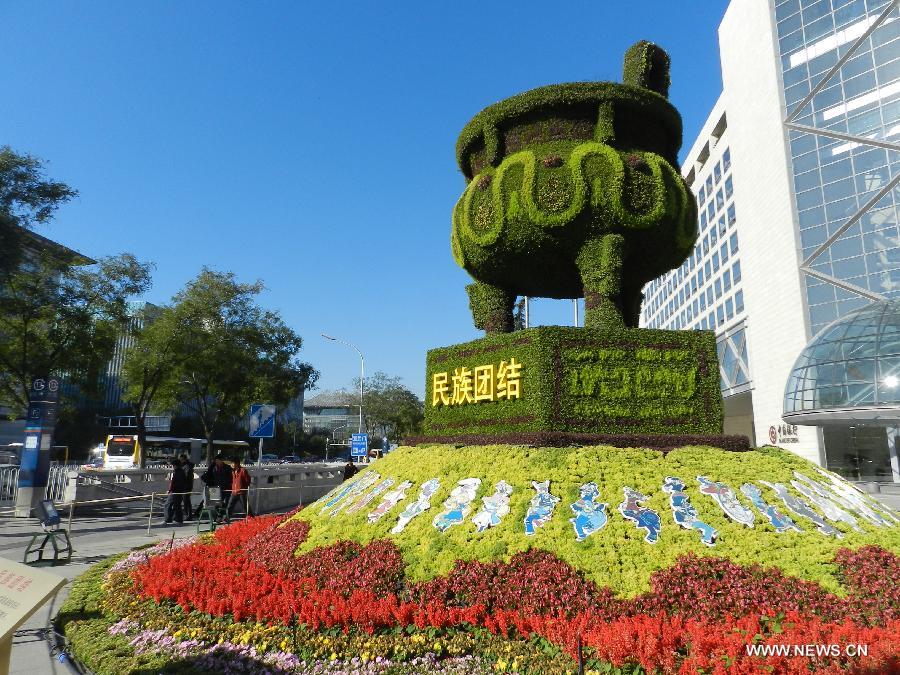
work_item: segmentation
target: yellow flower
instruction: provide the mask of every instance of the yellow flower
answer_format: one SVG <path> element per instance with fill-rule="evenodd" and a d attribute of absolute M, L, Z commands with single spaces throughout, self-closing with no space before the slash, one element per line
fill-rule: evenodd
<path fill-rule="evenodd" d="M 505 660 L 498 660 L 495 665 L 495 669 L 500 671 L 504 671 L 506 668 L 507 664 Z"/>
<path fill-rule="evenodd" d="M 332 652 L 330 656 L 330 659 L 333 661 L 337 659 L 338 658 L 336 653 Z"/>
<path fill-rule="evenodd" d="M 286 650 L 288 645 L 288 641 L 289 640 L 286 639 L 282 640 L 279 646 L 282 651 Z"/>
<path fill-rule="evenodd" d="M 515 672 L 517 672 L 519 667 L 518 661 L 516 660 L 514 660 L 511 666 L 511 669 Z"/>
<path fill-rule="evenodd" d="M 435 642 L 433 646 L 433 649 L 437 652 L 439 652 L 441 649 L 442 648 L 440 642 Z"/>

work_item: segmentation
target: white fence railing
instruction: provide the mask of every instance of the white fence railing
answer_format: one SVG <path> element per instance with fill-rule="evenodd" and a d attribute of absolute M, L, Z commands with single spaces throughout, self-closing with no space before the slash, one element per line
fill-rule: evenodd
<path fill-rule="evenodd" d="M 50 499 L 56 502 L 62 501 L 68 479 L 69 472 L 78 469 L 79 464 L 55 465 L 50 466 L 47 486 L 45 492 L 45 499 Z M 19 466 L 2 466 L 0 470 L 0 504 L 9 505 L 15 504 L 18 488 Z"/>

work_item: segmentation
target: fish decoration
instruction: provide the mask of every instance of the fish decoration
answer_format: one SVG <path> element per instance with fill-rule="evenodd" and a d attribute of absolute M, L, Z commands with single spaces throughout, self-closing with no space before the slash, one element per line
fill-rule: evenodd
<path fill-rule="evenodd" d="M 685 491 L 685 483 L 677 477 L 667 476 L 664 481 L 662 488 L 669 495 L 674 522 L 685 529 L 695 529 L 699 531 L 702 543 L 708 546 L 715 545 L 718 534 L 713 527 L 700 520 L 697 511 L 691 503 L 689 497 Z"/>
<path fill-rule="evenodd" d="M 855 516 L 860 516 L 866 521 L 874 525 L 879 526 L 876 521 L 872 521 L 860 511 L 859 507 L 836 491 L 796 470 L 793 473 L 796 479 L 815 493 L 819 497 L 828 500 L 838 507 L 846 511 L 856 520 Z"/>
<path fill-rule="evenodd" d="M 531 481 L 537 494 L 531 500 L 524 521 L 525 535 L 534 535 L 537 529 L 544 526 L 550 519 L 560 498 L 549 493 L 550 480 L 542 482 Z"/>
<path fill-rule="evenodd" d="M 481 478 L 467 478 L 458 481 L 457 486 L 451 491 L 450 495 L 443 505 L 444 510 L 434 518 L 433 524 L 440 532 L 444 532 L 454 525 L 463 523 L 471 510 L 471 506 L 481 485 Z"/>
<path fill-rule="evenodd" d="M 367 517 L 368 523 L 374 523 L 381 519 L 384 515 L 406 497 L 406 492 L 413 485 L 412 481 L 406 480 L 399 484 L 396 488 L 385 495 L 380 503 Z"/>
<path fill-rule="evenodd" d="M 618 510 L 623 517 L 634 522 L 636 527 L 645 530 L 644 542 L 655 544 L 658 540 L 661 529 L 661 519 L 657 512 L 641 505 L 650 498 L 627 486 L 623 487 L 624 499 L 619 505 Z"/>
<path fill-rule="evenodd" d="M 589 536 L 604 527 L 609 520 L 605 510 L 609 504 L 599 502 L 599 489 L 595 482 L 589 482 L 580 486 L 580 498 L 569 506 L 575 515 L 569 522 L 573 524 L 577 541 L 583 541 Z"/>
<path fill-rule="evenodd" d="M 843 534 L 838 530 L 829 524 L 801 498 L 791 494 L 786 486 L 780 483 L 772 483 L 765 481 L 759 481 L 764 485 L 774 490 L 779 497 L 788 509 L 797 515 L 813 522 L 820 533 L 838 538 L 842 538 Z"/>
<path fill-rule="evenodd" d="M 742 505 L 738 500 L 734 492 L 727 484 L 713 481 L 705 476 L 697 476 L 697 480 L 700 486 L 700 492 L 713 498 L 727 516 L 734 521 L 750 528 L 754 527 L 755 516 L 752 510 Z"/>
<path fill-rule="evenodd" d="M 482 507 L 471 520 L 476 526 L 476 530 L 479 534 L 491 527 L 499 526 L 503 517 L 510 512 L 509 501 L 514 489 L 502 479 L 496 484 L 492 495 L 482 497 Z"/>
<path fill-rule="evenodd" d="M 323 514 L 343 506 L 342 501 L 352 497 L 360 493 L 375 482 L 380 477 L 376 472 L 368 471 L 363 474 L 353 482 L 345 486 L 330 499 L 326 503 L 320 512 Z"/>
<path fill-rule="evenodd" d="M 377 496 L 389 488 L 395 483 L 395 479 L 391 478 L 386 478 L 379 483 L 370 491 L 362 495 L 347 509 L 347 513 L 356 513 L 367 505 Z"/>
<path fill-rule="evenodd" d="M 783 533 L 791 529 L 798 531 L 802 531 L 790 517 L 782 513 L 775 507 L 767 503 L 762 496 L 761 490 L 755 485 L 751 483 L 746 483 L 741 486 L 741 490 L 745 496 L 749 499 L 755 508 L 765 517 L 778 533 Z"/>
<path fill-rule="evenodd" d="M 417 500 L 409 505 L 399 516 L 397 524 L 392 528 L 391 533 L 398 534 L 402 532 L 410 521 L 417 516 L 430 508 L 430 500 L 440 487 L 440 482 L 436 477 L 422 484 Z"/>
<path fill-rule="evenodd" d="M 357 481 L 351 489 L 342 500 L 332 507 L 330 515 L 333 517 L 343 510 L 347 505 L 351 504 L 354 499 L 377 482 L 380 476 L 377 472 L 371 471 L 365 474 L 361 480 Z"/>
<path fill-rule="evenodd" d="M 854 530 L 861 531 L 856 518 L 836 504 L 832 500 L 817 493 L 817 491 L 803 482 L 796 480 L 789 481 L 793 487 L 823 512 L 826 518 L 834 522 L 843 522 L 849 525 Z"/>
<path fill-rule="evenodd" d="M 838 495 L 843 499 L 845 504 L 850 504 L 855 511 L 875 526 L 882 527 L 890 527 L 899 522 L 890 512 L 888 508 L 878 502 L 837 476 L 816 467 L 815 469 L 820 475 L 828 480 L 831 485 L 827 486 L 833 494 Z M 799 472 L 795 472 L 796 477 L 802 476 Z"/>
<path fill-rule="evenodd" d="M 323 498 L 324 502 L 320 512 L 323 513 L 347 495 L 354 486 L 361 478 L 360 476 L 356 481 L 346 482 L 338 486 Z"/>

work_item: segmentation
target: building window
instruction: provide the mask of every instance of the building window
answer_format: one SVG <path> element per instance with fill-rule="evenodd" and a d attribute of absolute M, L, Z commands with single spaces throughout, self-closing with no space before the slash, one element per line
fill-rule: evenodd
<path fill-rule="evenodd" d="M 724 291 L 726 292 L 730 290 L 731 286 L 731 272 L 728 270 L 724 270 L 722 278 Z"/>
<path fill-rule="evenodd" d="M 717 228 L 712 228 L 710 232 L 710 245 L 713 249 L 717 243 L 718 237 L 718 233 Z"/>
<path fill-rule="evenodd" d="M 716 210 L 720 210 L 724 207 L 725 201 L 722 189 L 720 188 L 716 193 Z"/>
<path fill-rule="evenodd" d="M 719 229 L 719 235 L 724 237 L 726 230 L 726 220 L 725 215 L 721 215 L 718 223 Z"/>
<path fill-rule="evenodd" d="M 736 232 L 731 235 L 730 240 L 730 246 L 731 254 L 733 255 L 737 253 L 739 249 L 738 248 L 738 237 Z"/>
<path fill-rule="evenodd" d="M 733 181 L 731 176 L 729 175 L 726 179 L 724 184 L 725 198 L 730 199 L 733 193 Z"/>
<path fill-rule="evenodd" d="M 735 261 L 732 267 L 732 274 L 733 280 L 735 284 L 739 283 L 741 280 L 741 271 L 740 260 Z"/>
<path fill-rule="evenodd" d="M 702 205 L 705 200 L 706 194 L 705 190 L 705 186 L 701 185 L 700 189 L 697 196 L 698 206 L 702 206 Z"/>
<path fill-rule="evenodd" d="M 723 265 L 727 262 L 728 258 L 728 243 L 723 243 L 720 249 L 721 261 Z"/>
<path fill-rule="evenodd" d="M 708 222 L 712 222 L 714 218 L 715 214 L 715 204 L 710 200 L 707 207 L 707 218 Z"/>
<path fill-rule="evenodd" d="M 725 315 L 723 306 L 719 305 L 716 310 L 717 321 L 719 325 L 723 324 L 725 320 Z"/>
<path fill-rule="evenodd" d="M 707 304 L 708 306 L 712 307 L 713 301 L 713 288 L 709 286 L 706 290 L 706 294 Z"/>
<path fill-rule="evenodd" d="M 732 319 L 734 314 L 733 309 L 733 302 L 731 298 L 728 298 L 725 303 L 725 310 L 727 319 L 730 320 Z"/>
<path fill-rule="evenodd" d="M 735 309 L 736 313 L 740 314 L 744 310 L 744 306 L 743 291 L 739 290 L 734 294 Z"/>
<path fill-rule="evenodd" d="M 730 169 L 730 149 L 726 148 L 722 155 L 722 161 L 723 171 L 726 172 Z"/>
<path fill-rule="evenodd" d="M 706 302 L 706 298 L 704 293 L 701 293 L 699 297 L 699 310 L 701 311 L 705 311 L 707 305 Z"/>
<path fill-rule="evenodd" d="M 715 297 L 717 300 L 721 298 L 722 290 L 721 283 L 721 279 L 716 279 L 714 283 Z"/>
<path fill-rule="evenodd" d="M 718 272 L 720 266 L 718 253 L 713 253 L 712 258 L 712 264 L 713 272 Z"/>
<path fill-rule="evenodd" d="M 714 167 L 713 171 L 714 175 L 714 180 L 717 185 L 720 182 L 722 174 L 721 165 L 719 162 Z"/>
<path fill-rule="evenodd" d="M 704 268 L 706 274 L 706 278 L 709 279 L 711 276 L 711 269 L 710 262 L 708 259 L 705 263 Z"/>
<path fill-rule="evenodd" d="M 733 203 L 728 206 L 727 213 L 727 221 L 729 226 L 733 225 L 736 221 L 735 205 Z"/>
<path fill-rule="evenodd" d="M 705 184 L 707 195 L 711 195 L 712 194 L 713 184 L 713 179 L 711 175 L 707 177 Z"/>

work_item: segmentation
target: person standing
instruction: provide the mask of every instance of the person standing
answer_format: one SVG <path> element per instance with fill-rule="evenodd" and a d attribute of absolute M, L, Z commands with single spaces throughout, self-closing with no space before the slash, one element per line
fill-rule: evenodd
<path fill-rule="evenodd" d="M 185 474 L 180 460 L 176 458 L 172 460 L 172 477 L 169 483 L 167 499 L 165 503 L 165 524 L 172 524 L 173 520 L 179 525 L 183 525 L 184 515 L 182 510 L 183 500 L 183 493 L 187 488 L 187 478 Z"/>
<path fill-rule="evenodd" d="M 184 452 L 178 457 L 181 461 L 183 470 L 187 478 L 187 493 L 183 495 L 183 508 L 186 520 L 193 520 L 193 510 L 191 493 L 194 488 L 194 464 Z"/>
<path fill-rule="evenodd" d="M 231 495 L 228 504 L 226 515 L 226 522 L 229 522 L 234 509 L 238 502 L 242 500 L 247 518 L 253 515 L 250 508 L 249 501 L 249 487 L 251 483 L 251 478 L 246 468 L 242 467 L 239 460 L 235 459 L 232 475 Z"/>
<path fill-rule="evenodd" d="M 232 468 L 224 462 L 222 456 L 218 455 L 201 477 L 201 480 L 205 485 L 204 495 L 208 495 L 209 489 L 216 488 L 220 490 L 220 497 L 221 501 L 218 506 L 224 508 L 228 504 L 231 493 L 232 477 Z M 202 505 L 198 509 L 198 515 Z"/>

